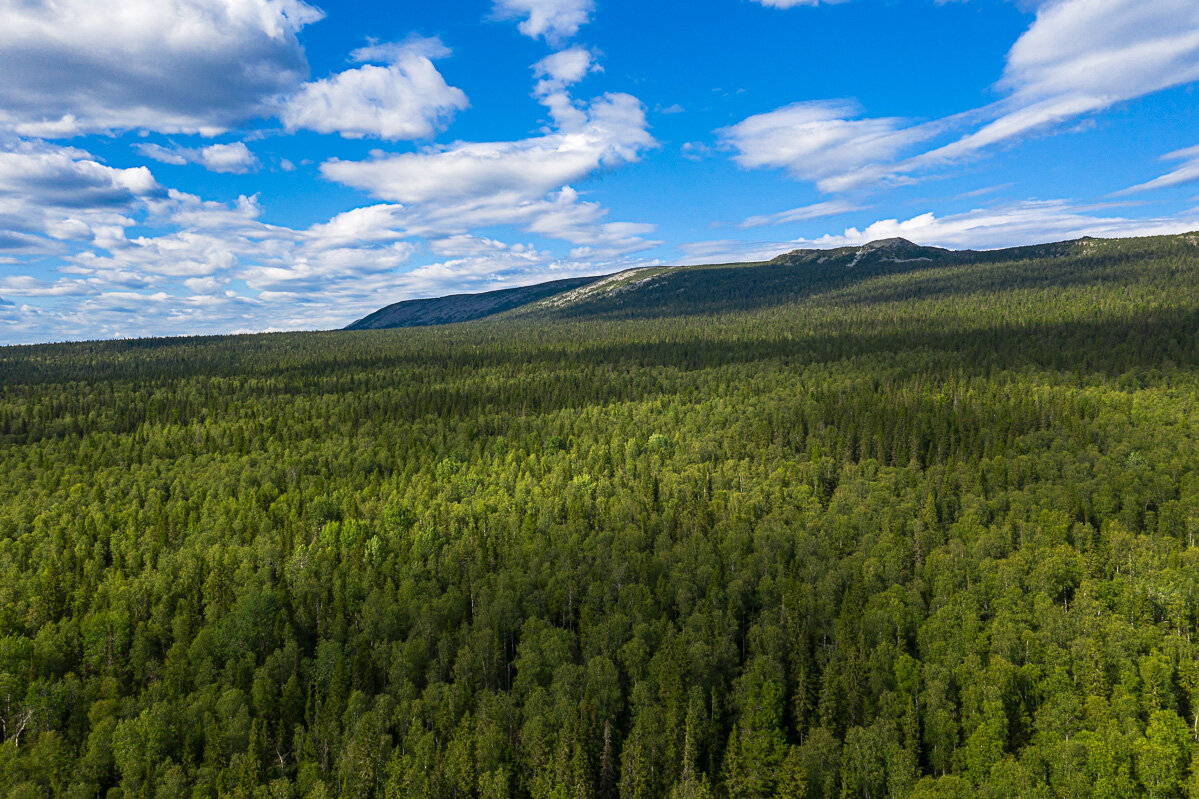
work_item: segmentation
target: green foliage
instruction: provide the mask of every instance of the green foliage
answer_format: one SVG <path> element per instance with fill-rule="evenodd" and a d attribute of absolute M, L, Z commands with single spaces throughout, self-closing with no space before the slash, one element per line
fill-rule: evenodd
<path fill-rule="evenodd" d="M 1199 248 L 1191 236 L 913 262 L 785 259 L 771 266 L 686 272 L 645 289 L 445 328 L 14 347 L 0 350 L 0 796 L 99 797 L 579 797 L 1195 797 L 1199 714 Z M 704 286 L 726 293 L 718 312 L 701 305 Z"/>

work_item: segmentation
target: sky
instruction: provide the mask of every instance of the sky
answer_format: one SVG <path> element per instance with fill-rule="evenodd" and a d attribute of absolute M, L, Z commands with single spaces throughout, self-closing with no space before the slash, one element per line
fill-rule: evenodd
<path fill-rule="evenodd" d="M 362 3 L 291 0 L 0 0 L 0 344 L 126 337 L 337 328 L 396 300 L 497 289 L 647 265 L 759 260 L 798 248 L 852 245 L 896 235 L 926 245 L 983 249 L 1093 236 L 1149 235 L 1199 230 L 1199 3 L 1194 0 L 662 0 L 456 0 Z"/>

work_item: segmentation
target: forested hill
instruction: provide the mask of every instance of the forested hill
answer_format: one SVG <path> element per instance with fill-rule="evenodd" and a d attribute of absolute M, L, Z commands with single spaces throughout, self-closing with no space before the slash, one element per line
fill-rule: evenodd
<path fill-rule="evenodd" d="M 991 251 L 955 251 L 918 245 L 901 238 L 891 238 L 856 247 L 796 250 L 764 262 L 694 266 L 643 267 L 605 276 L 556 281 L 521 288 L 395 303 L 349 325 L 347 329 L 406 327 L 469 321 L 508 312 L 507 316 L 564 318 L 645 316 L 707 313 L 784 305 L 873 277 L 945 266 L 1025 261 L 1031 258 L 1069 258 L 1093 252 L 1097 248 L 1119 250 L 1125 244 L 1089 239 Z"/>
<path fill-rule="evenodd" d="M 579 285 L 570 304 L 547 299 L 485 319 L 434 327 L 0 347 L 0 797 L 623 799 L 1002 799 L 1199 798 L 1199 235 L 1147 239 L 1077 242 L 978 255 L 866 252 L 796 253 L 769 266 L 649 271 L 619 278 L 648 281 L 606 299 Z M 761 291 L 738 294 L 739 275 L 824 274 L 829 278 L 765 301 Z"/>
<path fill-rule="evenodd" d="M 460 294 L 437 298 L 402 301 L 387 306 L 349 325 L 346 329 L 373 329 L 444 324 L 479 319 L 530 303 L 543 298 L 585 285 L 598 279 L 593 276 L 548 282 L 531 286 L 499 290 L 477 294 Z"/>

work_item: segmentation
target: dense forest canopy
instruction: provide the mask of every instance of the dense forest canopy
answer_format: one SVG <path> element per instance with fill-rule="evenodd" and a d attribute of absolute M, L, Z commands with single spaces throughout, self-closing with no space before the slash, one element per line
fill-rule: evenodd
<path fill-rule="evenodd" d="M 781 263 L 742 273 L 686 271 L 678 284 L 437 328 L 48 345 L 0 349 L 0 792 L 11 797 L 577 797 L 589 799 L 660 797 L 1199 797 L 1199 237 L 1111 241 L 856 271 Z M 770 269 L 789 271 L 790 294 L 772 286 Z"/>

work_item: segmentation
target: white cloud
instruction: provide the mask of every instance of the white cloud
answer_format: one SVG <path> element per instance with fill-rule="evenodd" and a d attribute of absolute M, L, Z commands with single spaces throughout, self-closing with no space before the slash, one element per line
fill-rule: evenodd
<path fill-rule="evenodd" d="M 188 290 L 195 294 L 211 294 L 219 290 L 223 284 L 223 282 L 212 277 L 203 277 L 201 278 L 191 278 L 184 281 L 184 284 Z"/>
<path fill-rule="evenodd" d="M 5 253 L 0 288 L 0 340 L 12 342 L 154 334 L 163 335 L 255 330 L 339 327 L 387 302 L 411 297 L 486 290 L 620 268 L 629 264 L 627 254 L 656 244 L 642 239 L 651 226 L 608 221 L 600 204 L 582 201 L 569 186 L 519 203 L 516 210 L 475 202 L 465 229 L 489 217 L 576 244 L 568 258 L 557 257 L 528 244 L 511 244 L 454 230 L 462 225 L 451 217 L 467 208 L 460 203 L 404 205 L 385 203 L 353 209 L 302 230 L 265 223 L 257 197 L 242 197 L 228 205 L 159 186 L 147 169 L 119 170 L 100 164 L 85 151 L 19 141 L 0 153 L 0 249 L 19 256 L 53 254 L 59 265 L 48 276 L 41 264 L 24 263 Z M 433 264 L 413 260 L 422 253 Z M 136 230 L 156 231 L 134 236 Z"/>
<path fill-rule="evenodd" d="M 831 200 L 799 207 L 771 214 L 751 216 L 742 221 L 739 226 L 742 229 L 783 224 L 829 217 L 860 210 L 860 206 L 841 200 Z"/>
<path fill-rule="evenodd" d="M 491 240 L 489 250 L 455 254 L 435 263 L 420 266 L 404 274 L 397 282 L 394 289 L 397 296 L 416 297 L 439 296 L 449 292 L 476 292 L 510 287 L 576 275 L 576 271 L 566 267 L 555 268 L 555 259 L 548 253 L 527 245 L 509 245 Z"/>
<path fill-rule="evenodd" d="M 754 262 L 768 260 L 780 254 L 797 248 L 799 243 L 792 241 L 745 241 L 737 239 L 721 239 L 690 242 L 677 247 L 684 257 L 675 259 L 669 263 L 687 265 Z"/>
<path fill-rule="evenodd" d="M 429 248 L 434 255 L 446 258 L 487 256 L 507 250 L 509 246 L 501 241 L 489 237 L 466 234 L 458 234 L 430 241 Z"/>
<path fill-rule="evenodd" d="M 1000 86 L 1011 90 L 1019 97 L 1041 98 L 1081 95 L 1111 101 L 1139 96 L 1199 78 L 1199 6 L 1189 0 L 1060 0 L 1042 5 L 1032 26 L 1012 47 Z"/>
<path fill-rule="evenodd" d="M 629 238 L 598 222 L 605 212 L 595 204 L 578 202 L 578 196 L 569 185 L 599 170 L 637 161 L 643 151 L 656 144 L 646 128 L 644 109 L 637 99 L 625 94 L 607 94 L 580 108 L 560 88 L 566 77 L 579 74 L 579 69 L 560 71 L 555 75 L 543 67 L 543 82 L 558 81 L 541 99 L 549 108 L 558 128 L 537 137 L 505 142 L 462 142 L 358 162 L 333 159 L 320 167 L 326 178 L 366 191 L 378 198 L 405 204 L 402 214 L 407 229 L 419 235 L 463 233 L 475 226 L 512 225 L 581 244 Z"/>
<path fill-rule="evenodd" d="M 182 166 L 199 161 L 199 151 L 175 147 L 169 147 L 153 143 L 139 143 L 133 146 L 142 156 L 164 163 L 178 166 Z"/>
<path fill-rule="evenodd" d="M 255 171 L 262 166 L 259 161 L 243 142 L 215 144 L 199 148 L 167 147 L 150 143 L 140 143 L 134 146 L 142 155 L 155 160 L 173 165 L 198 164 L 213 172 L 221 173 L 244 174 Z"/>
<path fill-rule="evenodd" d="M 840 192 L 910 181 L 916 175 L 939 169 L 991 147 L 1036 133 L 1055 131 L 1085 115 L 1100 112 L 1116 104 L 1199 79 L 1199 4 L 1191 0 L 1050 0 L 1037 6 L 1035 20 L 1009 51 L 1003 75 L 994 87 L 1006 96 L 993 104 L 933 122 L 915 125 L 893 118 L 858 118 L 861 110 L 846 101 L 815 101 L 799 103 L 752 117 L 718 132 L 726 144 L 738 150 L 734 160 L 748 168 L 784 168 L 797 179 L 813 182 L 824 192 Z M 960 127 L 970 131 L 939 147 L 900 160 L 906 149 Z"/>
<path fill-rule="evenodd" d="M 1057 0 L 1040 5 L 1035 21 L 1010 50 L 1003 76 L 995 87 L 1009 95 L 988 109 L 993 118 L 987 124 L 958 140 L 916 158 L 899 168 L 908 172 L 957 159 L 994 145 L 1039 131 L 1053 129 L 1080 116 L 1101 111 L 1116 104 L 1199 79 L 1199 4 L 1189 0 Z"/>
<path fill-rule="evenodd" d="M 318 241 L 310 241 L 290 252 L 287 258 L 256 265 L 252 264 L 239 271 L 239 275 L 252 289 L 310 293 L 331 292 L 342 295 L 349 289 L 359 294 L 371 283 L 370 279 L 383 273 L 392 275 L 387 283 L 394 283 L 401 277 L 395 271 L 410 260 L 415 249 L 412 243 L 398 242 L 379 247 L 325 247 Z"/>
<path fill-rule="evenodd" d="M 940 217 L 927 213 L 902 221 L 891 219 L 878 221 L 860 231 L 849 227 L 841 237 L 828 237 L 818 240 L 821 246 L 836 246 L 860 244 L 879 239 L 898 236 L 926 245 L 954 248 L 990 249 L 1078 238 L 1083 236 L 1119 237 L 1175 234 L 1199 228 L 1199 212 L 1172 218 L 1139 219 L 1104 215 L 1102 207 L 1075 206 L 1063 201 L 1030 201 Z"/>
<path fill-rule="evenodd" d="M 583 197 L 570 185 L 596 172 L 636 161 L 654 143 L 640 101 L 626 94 L 609 94 L 584 102 L 572 99 L 568 88 L 598 68 L 588 50 L 572 47 L 535 64 L 535 97 L 548 108 L 552 127 L 523 140 L 428 146 L 406 154 L 377 157 L 362 163 L 329 161 L 324 172 L 384 199 L 303 229 L 265 223 L 257 196 L 222 204 L 160 186 L 148 168 L 113 169 L 83 150 L 0 137 L 0 256 L 8 260 L 0 277 L 0 295 L 21 299 L 0 307 L 0 336 L 9 341 L 340 326 L 388 301 L 458 291 L 480 291 L 620 268 L 633 264 L 632 254 L 659 244 L 646 238 L 652 225 L 608 220 L 608 209 Z M 136 147 L 150 158 L 231 171 L 261 167 L 244 143 L 188 147 L 144 142 Z M 566 256 L 471 231 L 506 225 L 571 244 Z M 369 46 L 355 58 L 397 58 L 434 52 L 412 42 Z M 48 277 L 44 267 L 16 260 L 31 255 L 53 255 L 57 264 Z"/>
<path fill-rule="evenodd" d="M 117 169 L 101 164 L 84 151 L 73 148 L 56 147 L 36 142 L 16 142 L 0 152 L 0 193 L 37 199 L 39 203 L 63 207 L 112 206 L 125 204 L 133 197 L 151 193 L 159 189 L 150 171 L 144 167 Z"/>
<path fill-rule="evenodd" d="M 0 0 L 0 64 L 6 77 L 0 84 L 0 122 L 25 136 L 60 137 L 93 131 L 140 129 L 211 134 L 222 131 L 239 120 L 260 115 L 269 96 L 293 89 L 307 74 L 307 64 L 296 34 L 303 26 L 321 18 L 321 12 L 299 0 L 58 0 L 52 3 L 23 0 Z"/>
<path fill-rule="evenodd" d="M 558 91 L 577 83 L 591 72 L 603 71 L 601 67 L 596 63 L 590 51 L 583 47 L 577 45 L 547 56 L 533 66 L 535 76 L 542 79 L 535 88 L 534 95 L 543 95 Z"/>
<path fill-rule="evenodd" d="M 201 149 L 199 162 L 212 172 L 242 174 L 257 170 L 260 164 L 254 155 L 243 142 L 235 142 L 223 144 L 215 144 Z"/>
<path fill-rule="evenodd" d="M 522 19 L 518 26 L 521 33 L 531 38 L 543 38 L 553 45 L 575 35 L 580 26 L 588 22 L 594 9 L 594 0 L 495 0 L 494 12 L 497 17 L 504 19 Z"/>
<path fill-rule="evenodd" d="M 764 6 L 782 9 L 787 9 L 802 6 L 814 7 L 820 5 L 822 2 L 827 5 L 849 2 L 847 0 L 754 0 Z"/>
<path fill-rule="evenodd" d="M 62 251 L 61 242 L 110 238 L 134 222 L 128 216 L 146 199 L 163 196 L 164 192 L 146 167 L 118 169 L 104 165 L 82 150 L 20 140 L 0 140 L 0 252 L 55 253 Z"/>
<path fill-rule="evenodd" d="M 898 118 L 858 118 L 861 109 L 854 103 L 842 100 L 801 102 L 750 117 L 718 132 L 723 142 L 737 151 L 734 160 L 745 168 L 773 167 L 786 169 L 794 178 L 814 182 L 823 191 L 841 191 L 884 179 L 887 175 L 878 165 L 889 161 L 905 148 L 935 134 L 935 126 L 912 125 Z"/>
<path fill-rule="evenodd" d="M 388 204 L 379 204 L 354 209 L 338 214 L 327 222 L 314 225 L 309 229 L 310 235 L 333 246 L 343 247 L 354 243 L 390 243 L 404 238 L 408 233 L 401 231 L 404 211 L 403 206 Z"/>
<path fill-rule="evenodd" d="M 394 269 L 409 260 L 417 245 L 400 241 L 405 234 L 389 228 L 390 218 L 378 214 L 370 225 L 371 209 L 359 209 L 303 231 L 260 222 L 261 209 L 256 198 L 241 197 L 232 206 L 173 191 L 130 198 L 125 209 L 154 229 L 176 231 L 126 238 L 124 230 L 136 222 L 130 218 L 95 233 L 86 247 L 75 253 L 61 252 L 59 272 L 67 276 L 56 282 L 37 281 L 21 285 L 0 284 L 3 289 L 29 296 L 73 294 L 95 297 L 104 291 L 170 289 L 209 294 L 237 277 L 259 289 L 298 285 L 311 292 L 324 280 L 326 287 L 342 283 L 350 285 L 362 277 Z M 66 209 L 85 218 L 95 209 Z"/>
<path fill-rule="evenodd" d="M 188 231 L 150 237 L 139 237 L 131 240 L 106 242 L 111 255 L 104 255 L 89 251 L 73 257 L 70 272 L 110 279 L 125 272 L 145 276 L 199 277 L 213 275 L 232 268 L 238 264 L 237 252 L 240 242 L 235 238 Z"/>
<path fill-rule="evenodd" d="M 532 65 L 534 74 L 539 79 L 534 87 L 533 96 L 549 110 L 551 117 L 560 129 L 579 128 L 586 125 L 587 115 L 571 98 L 567 89 L 582 80 L 588 73 L 602 71 L 601 67 L 594 62 L 592 54 L 584 48 L 576 46 L 553 54 Z"/>
<path fill-rule="evenodd" d="M 661 243 L 642 239 L 656 228 L 652 224 L 621 222 L 602 222 L 608 211 L 597 203 L 580 201 L 576 192 L 568 186 L 539 203 L 532 203 L 526 210 L 529 220 L 523 227 L 528 231 L 582 245 L 571 250 L 571 258 L 605 263 L 624 255 L 646 249 Z"/>
<path fill-rule="evenodd" d="M 561 185 L 581 178 L 607 163 L 613 165 L 633 160 L 640 148 L 648 146 L 648 134 L 636 122 L 637 112 L 627 97 L 607 98 L 590 109 L 595 124 L 570 133 L 555 133 L 523 140 L 503 142 L 458 143 L 450 146 L 356 162 L 333 159 L 320 167 L 325 177 L 364 190 L 377 197 L 407 203 L 494 198 L 500 204 L 540 196 Z M 606 116 L 618 119 L 615 126 L 606 125 Z"/>
<path fill-rule="evenodd" d="M 1163 156 L 1163 160 L 1174 160 L 1183 161 L 1181 166 L 1152 180 L 1128 188 L 1116 194 L 1122 194 L 1146 191 L 1172 187 L 1199 181 L 1199 145 L 1169 153 Z"/>
<path fill-rule="evenodd" d="M 0 276 L 0 294 L 4 295 L 22 297 L 45 297 L 74 295 L 79 296 L 86 295 L 89 291 L 86 285 L 80 281 L 65 279 L 61 279 L 52 282 L 36 278 L 29 275 Z"/>
<path fill-rule="evenodd" d="M 429 138 L 445 127 L 455 112 L 468 106 L 467 97 L 459 88 L 449 86 L 431 61 L 450 53 L 438 39 L 413 38 L 404 42 L 373 45 L 353 52 L 353 57 L 359 62 L 382 61 L 386 66 L 368 64 L 305 85 L 281 105 L 279 116 L 289 130 L 306 129 L 324 133 L 337 133 L 348 138 L 374 137 L 389 140 Z"/>
<path fill-rule="evenodd" d="M 1175 234 L 1199 229 L 1199 209 L 1177 217 L 1140 219 L 1107 215 L 1105 206 L 1078 206 L 1061 200 L 1021 202 L 939 217 L 931 211 L 905 220 L 887 219 L 879 220 L 862 229 L 850 226 L 843 233 L 787 241 L 749 242 L 727 240 L 692 243 L 679 248 L 686 254 L 685 263 L 708 263 L 716 261 L 763 260 L 800 247 L 820 249 L 860 245 L 880 239 L 901 237 L 922 245 L 961 249 L 992 249 L 1080 238 L 1084 236 L 1107 237 L 1125 237 Z"/>

